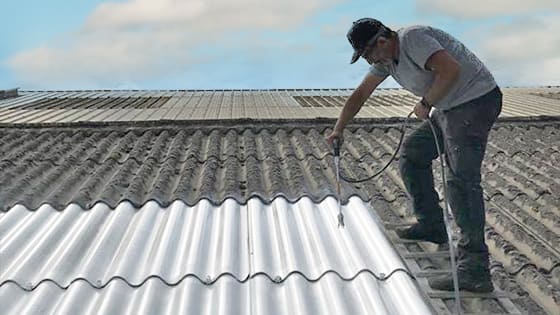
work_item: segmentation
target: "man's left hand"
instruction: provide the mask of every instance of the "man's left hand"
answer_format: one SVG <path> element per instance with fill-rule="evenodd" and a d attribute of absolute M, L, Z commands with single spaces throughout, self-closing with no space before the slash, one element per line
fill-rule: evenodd
<path fill-rule="evenodd" d="M 421 119 L 428 119 L 430 111 L 430 108 L 429 108 L 425 106 L 420 102 L 419 102 L 415 105 L 414 110 L 414 112 L 417 117 Z"/>

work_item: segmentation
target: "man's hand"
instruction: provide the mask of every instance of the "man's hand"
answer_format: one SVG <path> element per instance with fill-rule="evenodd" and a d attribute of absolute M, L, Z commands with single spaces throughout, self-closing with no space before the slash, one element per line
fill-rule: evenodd
<path fill-rule="evenodd" d="M 332 146 L 333 146 L 334 139 L 337 138 L 339 143 L 339 146 L 342 146 L 343 140 L 343 134 L 341 131 L 333 130 L 330 135 L 327 136 L 327 141 L 331 147 Z"/>
<path fill-rule="evenodd" d="M 415 105 L 414 110 L 414 112 L 417 117 L 421 119 L 428 119 L 430 111 L 430 109 L 420 102 L 419 102 Z"/>

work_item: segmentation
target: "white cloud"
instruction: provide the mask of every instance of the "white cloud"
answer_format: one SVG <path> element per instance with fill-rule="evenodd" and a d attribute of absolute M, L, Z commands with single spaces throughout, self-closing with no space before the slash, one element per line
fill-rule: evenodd
<path fill-rule="evenodd" d="M 468 1 L 460 0 L 416 0 L 416 6 L 419 11 L 426 14 L 440 14 L 457 18 L 467 19 L 478 18 L 485 18 L 497 16 L 502 16 L 533 13 L 536 12 L 546 12 L 560 9 L 560 1 L 556 0 L 472 0 Z"/>
<path fill-rule="evenodd" d="M 560 85 L 560 37 L 554 36 L 560 28 L 560 15 L 550 15 L 550 16 L 538 19 L 531 19 L 515 20 L 507 24 L 494 25 L 491 29 L 481 30 L 471 34 L 472 37 L 480 38 L 478 45 L 481 58 L 485 60 L 487 64 L 495 73 L 496 77 L 507 85 L 520 85 L 524 86 L 545 85 Z"/>
<path fill-rule="evenodd" d="M 324 36 L 339 38 L 345 38 L 347 32 L 350 28 L 352 24 L 353 19 L 349 16 L 341 16 L 337 20 L 330 23 L 324 25 L 321 29 L 321 34 Z"/>
<path fill-rule="evenodd" d="M 221 33 L 226 30 L 254 28 L 258 27 L 280 29 L 290 29 L 301 23 L 304 19 L 327 5 L 339 2 L 335 0 L 311 0 L 307 1 L 289 0 L 187 0 L 130 0 L 123 3 L 105 3 L 99 6 L 89 18 L 86 23 L 86 29 L 101 29 L 108 28 L 112 30 L 141 26 L 146 27 L 165 27 L 174 26 L 194 27 L 197 31 L 214 32 Z"/>
<path fill-rule="evenodd" d="M 419 11 L 427 15 L 440 15 L 460 19 L 488 19 L 476 29 L 467 31 L 467 35 L 473 45 L 474 50 L 490 69 L 500 84 L 510 86 L 560 85 L 560 37 L 555 35 L 560 27 L 560 1 L 556 0 L 472 0 L 467 2 L 456 0 L 416 0 L 416 6 Z M 509 23 L 491 24 L 497 16 L 509 18 Z"/>
<path fill-rule="evenodd" d="M 258 33 L 266 30 L 283 31 L 295 29 L 317 12 L 342 0 L 236 0 L 131 0 L 124 2 L 112 2 L 100 4 L 86 20 L 82 28 L 78 32 L 66 35 L 60 42 L 52 42 L 37 48 L 16 54 L 7 63 L 22 81 L 29 85 L 42 86 L 78 87 L 83 85 L 112 88 L 130 82 L 140 82 L 154 76 L 168 76 L 183 72 L 192 64 L 206 61 L 238 32 Z"/>

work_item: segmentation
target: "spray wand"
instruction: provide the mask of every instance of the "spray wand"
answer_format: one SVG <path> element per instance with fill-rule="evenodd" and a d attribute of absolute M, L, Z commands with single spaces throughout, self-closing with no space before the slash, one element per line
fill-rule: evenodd
<path fill-rule="evenodd" d="M 460 297 L 459 293 L 457 269 L 455 259 L 454 247 L 453 247 L 449 205 L 447 201 L 447 186 L 445 176 L 445 169 L 442 154 L 442 148 L 440 148 L 436 131 L 429 117 L 427 120 L 435 140 L 436 147 L 440 161 L 443 187 L 445 201 L 444 222 L 446 227 L 448 239 L 454 288 L 455 302 L 455 314 L 462 314 L 460 307 Z M 391 163 L 395 160 L 403 141 L 408 122 L 414 112 L 410 112 L 407 116 L 401 128 L 401 135 L 396 149 L 386 165 L 369 177 L 361 179 L 354 179 L 346 177 L 342 174 L 340 174 L 340 169 L 339 165 L 340 161 L 340 138 L 333 138 L 334 161 L 336 173 L 337 189 L 339 213 L 338 216 L 338 227 L 344 227 L 344 217 L 342 211 L 341 202 L 340 183 L 341 179 L 350 183 L 360 183 L 370 180 L 379 175 L 388 168 Z"/>
<path fill-rule="evenodd" d="M 342 212 L 341 200 L 340 177 L 340 142 L 339 138 L 335 138 L 333 139 L 334 161 L 336 174 L 337 190 L 338 208 L 339 212 L 337 217 L 338 219 L 338 226 L 340 229 L 340 227 L 344 228 L 344 216 Z"/>

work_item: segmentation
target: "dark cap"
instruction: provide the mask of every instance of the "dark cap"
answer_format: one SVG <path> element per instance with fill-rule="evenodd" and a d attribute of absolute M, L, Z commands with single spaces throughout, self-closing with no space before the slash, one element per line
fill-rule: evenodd
<path fill-rule="evenodd" d="M 385 30 L 385 26 L 379 21 L 375 19 L 369 18 L 364 18 L 354 21 L 352 26 L 348 32 L 347 37 L 354 50 L 354 53 L 351 60 L 351 64 L 355 63 L 359 58 L 362 54 L 364 50 L 371 42 L 374 37 L 378 36 L 381 32 Z"/>

